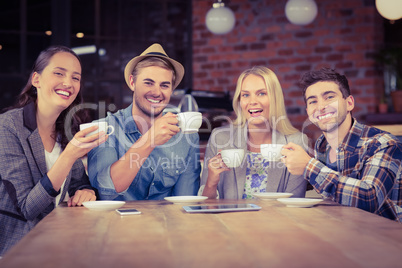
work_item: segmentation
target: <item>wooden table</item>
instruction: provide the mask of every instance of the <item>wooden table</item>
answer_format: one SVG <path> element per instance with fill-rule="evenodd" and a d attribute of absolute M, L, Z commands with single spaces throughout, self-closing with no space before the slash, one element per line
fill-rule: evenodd
<path fill-rule="evenodd" d="M 276 201 L 253 200 L 252 202 L 263 207 L 260 211 L 201 214 L 190 214 L 183 211 L 182 205 L 172 204 L 166 201 L 139 201 L 126 203 L 125 208 L 136 208 L 141 211 L 142 215 L 120 216 L 114 211 L 95 211 L 82 207 L 74 208 L 58 207 L 39 224 L 0 260 L 0 267 L 52 267 L 97 267 L 148 267 L 220 267 L 354 267 L 401 267 L 402 259 L 402 224 L 381 217 L 355 208 L 343 207 L 329 201 L 325 201 L 319 205 L 312 208 L 289 208 Z M 210 204 L 220 202 L 233 203 L 246 201 L 242 200 L 207 200 Z"/>

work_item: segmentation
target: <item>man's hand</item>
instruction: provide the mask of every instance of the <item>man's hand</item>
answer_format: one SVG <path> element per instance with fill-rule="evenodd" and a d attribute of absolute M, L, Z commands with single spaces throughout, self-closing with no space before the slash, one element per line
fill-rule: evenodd
<path fill-rule="evenodd" d="M 165 144 L 167 142 L 175 135 L 181 130 L 178 126 L 178 122 L 177 115 L 169 112 L 157 119 L 156 119 L 154 123 L 147 133 L 148 134 L 148 138 L 150 138 L 151 146 L 154 147 Z"/>
<path fill-rule="evenodd" d="M 311 158 L 302 147 L 296 144 L 292 143 L 288 143 L 287 145 L 283 146 L 281 153 L 284 157 L 281 158 L 281 160 L 286 166 L 291 174 L 295 175 L 299 175 L 303 174 L 306 167 Z"/>

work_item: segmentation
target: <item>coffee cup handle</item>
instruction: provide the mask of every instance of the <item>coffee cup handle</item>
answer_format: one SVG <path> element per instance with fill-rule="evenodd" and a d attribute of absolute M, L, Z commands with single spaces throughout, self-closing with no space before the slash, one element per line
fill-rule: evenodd
<path fill-rule="evenodd" d="M 111 129 L 111 132 L 106 135 L 110 135 L 113 134 L 115 129 L 114 128 L 113 126 L 109 125 L 108 128 L 108 130 Z"/>
<path fill-rule="evenodd" d="M 176 117 L 178 121 L 178 126 L 181 130 L 182 127 L 181 126 L 181 120 L 182 122 L 181 115 L 180 117 L 177 113 L 177 117 Z"/>

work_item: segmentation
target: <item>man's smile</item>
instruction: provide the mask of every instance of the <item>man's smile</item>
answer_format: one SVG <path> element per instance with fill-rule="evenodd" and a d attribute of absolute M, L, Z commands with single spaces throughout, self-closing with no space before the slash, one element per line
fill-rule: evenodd
<path fill-rule="evenodd" d="M 335 113 L 333 112 L 329 112 L 331 113 L 327 113 L 319 115 L 317 117 L 318 120 L 322 120 L 326 119 L 331 118 L 333 117 Z"/>
<path fill-rule="evenodd" d="M 148 101 L 154 104 L 158 104 L 162 102 L 162 100 L 154 99 L 150 98 L 146 98 Z"/>

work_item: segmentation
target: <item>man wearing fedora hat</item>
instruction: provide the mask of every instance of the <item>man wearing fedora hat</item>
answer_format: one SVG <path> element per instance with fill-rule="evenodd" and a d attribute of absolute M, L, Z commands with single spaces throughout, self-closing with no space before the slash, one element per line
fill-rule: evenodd
<path fill-rule="evenodd" d="M 161 45 L 153 44 L 140 55 L 129 61 L 125 68 L 124 74 L 126 83 L 133 92 L 133 101 L 130 106 L 113 114 L 109 113 L 104 120 L 116 130 L 109 136 L 108 143 L 93 149 L 88 155 L 88 171 L 91 184 L 97 188 L 101 199 L 132 200 L 141 200 L 146 199 L 155 200 L 162 199 L 167 196 L 182 195 L 196 195 L 199 185 L 200 164 L 199 159 L 199 138 L 197 133 L 183 135 L 178 126 L 177 115 L 170 113 L 162 114 L 168 104 L 173 91 L 181 81 L 184 75 L 184 68 L 180 63 L 168 57 Z"/>

